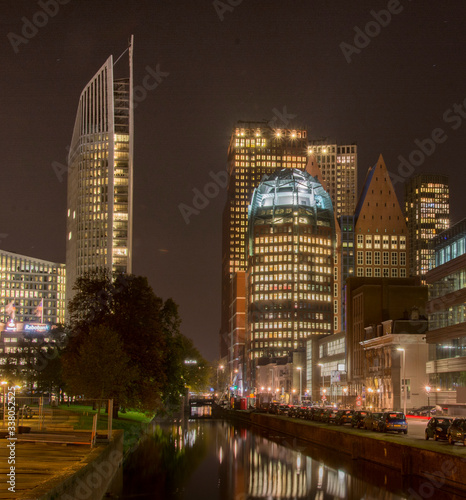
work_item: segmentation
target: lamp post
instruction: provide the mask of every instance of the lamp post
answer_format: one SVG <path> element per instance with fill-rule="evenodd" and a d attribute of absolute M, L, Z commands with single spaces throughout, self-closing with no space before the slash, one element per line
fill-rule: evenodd
<path fill-rule="evenodd" d="M 369 408 L 372 409 L 373 398 L 372 396 L 373 390 L 372 388 L 368 388 L 367 390 L 370 395 L 370 403 Z"/>
<path fill-rule="evenodd" d="M 299 403 L 301 406 L 302 400 L 302 367 L 297 367 L 297 370 L 299 370 L 300 376 L 300 384 L 299 399 Z"/>
<path fill-rule="evenodd" d="M 344 404 L 346 408 L 347 405 L 347 400 L 348 388 L 346 387 L 343 388 L 344 398 Z"/>
<path fill-rule="evenodd" d="M 3 387 L 3 428 L 5 424 L 5 419 L 6 405 L 5 407 L 6 399 L 6 389 L 7 381 L 2 381 L 1 384 Z"/>
<path fill-rule="evenodd" d="M 406 387 L 405 366 L 405 349 L 403 348 L 397 348 L 397 352 L 398 351 L 402 352 L 402 382 L 401 386 L 403 389 L 403 411 L 406 416 L 406 410 L 407 394 Z"/>
<path fill-rule="evenodd" d="M 324 365 L 321 363 L 319 363 L 318 366 L 320 366 L 321 370 L 321 376 L 322 394 L 326 393 L 325 392 L 324 389 L 325 383 L 323 382 L 325 382 L 323 374 L 323 369 Z"/>
<path fill-rule="evenodd" d="M 428 414 L 429 418 L 431 416 L 430 403 L 430 395 L 431 387 L 427 385 L 425 388 L 427 394 L 428 404 Z"/>
<path fill-rule="evenodd" d="M 217 390 L 219 390 L 219 370 L 222 370 L 223 372 L 224 367 L 223 365 L 219 365 L 217 368 Z"/>

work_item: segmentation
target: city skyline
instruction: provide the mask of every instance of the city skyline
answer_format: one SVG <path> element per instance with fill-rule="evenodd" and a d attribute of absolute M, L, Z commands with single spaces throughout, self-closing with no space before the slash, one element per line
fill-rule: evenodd
<path fill-rule="evenodd" d="M 134 273 L 147 276 L 156 294 L 174 299 L 180 306 L 183 333 L 192 338 L 209 360 L 217 357 L 221 286 L 221 215 L 227 194 L 219 173 L 226 171 L 228 143 L 237 120 L 264 120 L 280 127 L 306 127 L 310 137 L 331 137 L 344 144 L 358 143 L 359 186 L 382 152 L 401 206 L 405 180 L 422 172 L 449 174 L 452 224 L 464 218 L 466 206 L 460 191 L 466 180 L 460 167 L 464 133 L 464 93 L 461 55 L 465 46 L 461 23 L 466 11 L 465 5 L 428 6 L 406 3 L 376 35 L 356 37 L 375 18 L 373 14 L 387 9 L 387 2 L 364 2 L 350 6 L 343 2 L 288 5 L 277 2 L 242 3 L 221 13 L 209 2 L 203 5 L 140 2 L 137 7 L 126 1 L 100 1 L 87 5 L 72 2 L 60 5 L 57 13 L 40 28 L 23 28 L 42 9 L 38 3 L 19 2 L 4 8 L 2 58 L 4 168 L 9 178 L 4 192 L 0 249 L 54 262 L 65 262 L 67 148 L 72 133 L 78 95 L 111 53 L 117 57 L 125 50 L 129 36 L 135 34 L 135 140 Z M 190 209 L 190 216 L 183 217 L 181 206 Z"/>

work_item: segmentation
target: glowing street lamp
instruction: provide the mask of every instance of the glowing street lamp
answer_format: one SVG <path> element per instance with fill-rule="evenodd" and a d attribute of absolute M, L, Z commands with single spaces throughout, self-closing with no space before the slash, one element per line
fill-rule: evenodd
<path fill-rule="evenodd" d="M 300 385 L 299 400 L 300 405 L 302 402 L 302 367 L 297 367 L 297 371 L 298 369 L 300 373 Z"/>
<path fill-rule="evenodd" d="M 223 373 L 224 367 L 223 365 L 219 365 L 217 368 L 217 390 L 219 387 L 219 370 L 222 370 Z"/>
<path fill-rule="evenodd" d="M 403 348 L 397 348 L 396 350 L 401 352 L 403 353 L 402 358 L 402 380 L 403 380 L 401 385 L 403 388 L 403 411 L 406 416 L 407 391 L 406 388 L 405 366 L 405 349 Z"/>
<path fill-rule="evenodd" d="M 431 416 L 430 403 L 430 392 L 432 388 L 430 386 L 426 385 L 425 388 L 426 394 L 427 392 L 428 406 L 428 414 L 429 418 Z"/>
<path fill-rule="evenodd" d="M 2 381 L 1 384 L 3 387 L 3 427 L 5 424 L 5 417 L 6 409 L 5 405 L 6 397 L 6 389 L 7 381 Z"/>

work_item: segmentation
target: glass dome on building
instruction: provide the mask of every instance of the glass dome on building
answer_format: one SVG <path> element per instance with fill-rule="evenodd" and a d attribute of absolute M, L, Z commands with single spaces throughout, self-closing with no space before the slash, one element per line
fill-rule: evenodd
<path fill-rule="evenodd" d="M 254 192 L 249 210 L 249 256 L 251 251 L 252 226 L 260 223 L 275 224 L 293 222 L 292 217 L 297 214 L 292 210 L 300 207 L 299 214 L 302 218 L 301 222 L 313 223 L 317 225 L 331 227 L 333 235 L 335 231 L 335 221 L 332 202 L 330 196 L 324 189 L 318 180 L 305 171 L 285 168 L 265 177 Z"/>

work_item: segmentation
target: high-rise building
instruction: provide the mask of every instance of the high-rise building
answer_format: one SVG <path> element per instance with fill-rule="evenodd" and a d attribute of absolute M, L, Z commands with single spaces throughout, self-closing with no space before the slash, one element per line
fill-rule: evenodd
<path fill-rule="evenodd" d="M 430 267 L 431 261 L 434 251 L 429 245 L 429 241 L 439 233 L 449 228 L 450 224 L 449 189 L 448 176 L 439 174 L 420 174 L 406 181 L 405 188 L 405 212 L 408 229 L 408 236 L 410 275 L 415 276 L 421 276 L 421 280 L 425 283 L 425 276 Z"/>
<path fill-rule="evenodd" d="M 67 302 L 73 295 L 72 288 L 77 277 L 96 270 L 125 273 L 131 272 L 132 262 L 133 170 L 133 108 L 132 53 L 133 39 L 131 38 L 128 50 L 129 67 L 128 76 L 124 78 L 114 78 L 114 63 L 111 55 L 85 87 L 80 96 L 68 161 L 68 193 L 66 259 L 67 277 L 66 296 Z"/>
<path fill-rule="evenodd" d="M 230 322 L 230 306 L 232 302 L 230 281 L 236 271 L 246 271 L 246 234 L 248 215 L 248 209 L 254 189 L 258 186 L 263 176 L 283 168 L 293 168 L 304 170 L 307 162 L 307 132 L 303 129 L 272 128 L 265 122 L 249 122 L 239 121 L 231 137 L 228 153 L 228 166 L 229 180 L 226 203 L 223 214 L 222 234 L 222 302 L 220 340 L 221 357 L 226 356 L 234 341 L 229 328 Z"/>
<path fill-rule="evenodd" d="M 356 206 L 357 196 L 357 178 L 358 174 L 357 151 L 357 144 L 345 145 L 339 145 L 334 141 L 330 141 L 326 139 L 319 139 L 317 140 L 309 140 L 309 153 L 314 154 L 322 172 L 322 176 L 326 183 L 326 188 L 330 195 L 336 216 L 347 215 L 353 215 Z"/>
<path fill-rule="evenodd" d="M 305 351 L 307 339 L 333 333 L 338 326 L 340 307 L 339 301 L 334 302 L 334 276 L 339 276 L 339 267 L 336 261 L 336 227 L 332 203 L 328 194 L 317 179 L 297 169 L 282 169 L 263 179 L 253 195 L 248 222 L 247 324 L 248 356 L 251 365 L 252 383 L 254 387 L 254 368 L 261 359 L 271 359 L 288 356 L 294 351 Z"/>
<path fill-rule="evenodd" d="M 0 265 L 1 273 L 0 288 L 3 322 L 7 323 L 9 319 L 13 318 L 13 323 L 43 323 L 56 324 L 65 322 L 65 265 L 5 251 L 0 250 Z"/>
<path fill-rule="evenodd" d="M 427 306 L 429 329 L 426 338 L 429 348 L 429 360 L 426 366 L 426 371 L 432 391 L 436 393 L 436 397 L 439 404 L 448 404 L 454 415 L 463 409 L 466 402 L 466 240 L 466 219 L 463 219 L 432 239 L 434 251 L 434 267 L 426 274 L 426 280 L 429 287 L 429 299 Z"/>
<path fill-rule="evenodd" d="M 403 278 L 408 276 L 407 241 L 407 225 L 381 154 L 377 162 L 368 171 L 362 192 L 355 213 L 355 251 L 356 255 L 354 276 L 365 277 Z"/>

